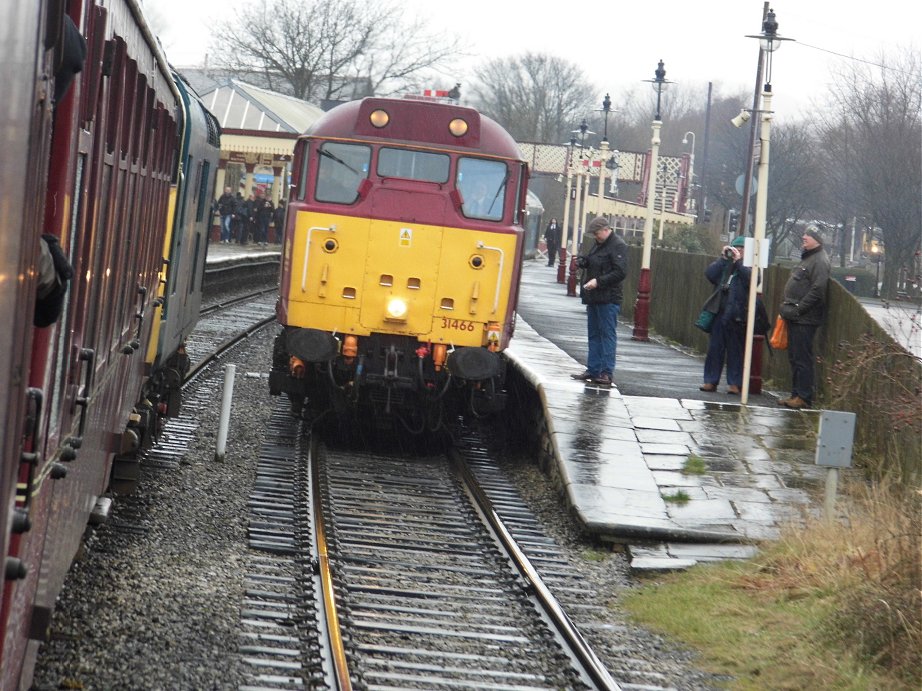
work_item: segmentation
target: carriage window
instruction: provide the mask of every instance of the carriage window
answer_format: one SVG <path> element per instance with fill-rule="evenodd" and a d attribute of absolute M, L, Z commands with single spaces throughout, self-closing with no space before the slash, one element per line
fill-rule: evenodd
<path fill-rule="evenodd" d="M 320 158 L 315 196 L 318 201 L 350 204 L 356 201 L 360 182 L 368 177 L 371 151 L 367 146 L 326 142 L 319 149 Z"/>
<path fill-rule="evenodd" d="M 437 183 L 444 183 L 448 181 L 449 175 L 450 157 L 446 155 L 404 149 L 382 148 L 378 155 L 377 174 L 382 177 L 393 177 Z"/>
<path fill-rule="evenodd" d="M 457 186 L 463 199 L 462 211 L 466 217 L 497 221 L 502 219 L 505 202 L 505 189 L 508 176 L 507 166 L 503 162 L 472 158 L 461 158 L 458 163 Z"/>

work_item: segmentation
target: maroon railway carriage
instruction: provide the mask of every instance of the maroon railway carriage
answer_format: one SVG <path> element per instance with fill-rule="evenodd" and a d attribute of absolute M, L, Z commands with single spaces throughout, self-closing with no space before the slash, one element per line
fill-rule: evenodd
<path fill-rule="evenodd" d="M 157 294 L 177 145 L 180 99 L 167 65 L 134 0 L 40 0 L 36 2 L 7 2 L 0 4 L 0 67 L 4 89 L 0 168 L 0 275 L 4 279 L 0 297 L 0 413 L 2 456 L 0 531 L 5 559 L 5 578 L 0 615 L 2 689 L 29 688 L 37 645 L 46 634 L 55 601 L 97 499 L 105 492 L 112 460 L 132 438 L 124 433 L 145 376 L 144 351 L 152 325 L 152 298 Z M 74 270 L 62 315 L 44 329 L 33 326 L 42 233 L 54 235 Z M 56 104 L 55 89 L 79 63 L 81 41 L 72 30 L 85 37 L 85 63 Z"/>

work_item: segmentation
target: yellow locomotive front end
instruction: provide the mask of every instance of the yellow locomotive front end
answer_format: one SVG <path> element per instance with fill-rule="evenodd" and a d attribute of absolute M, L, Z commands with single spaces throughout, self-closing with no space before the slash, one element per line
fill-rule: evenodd
<path fill-rule="evenodd" d="M 476 124 L 476 141 L 482 136 L 477 112 L 458 107 L 445 112 L 383 99 L 367 99 L 359 105 L 339 107 L 326 125 L 353 122 L 347 136 L 306 137 L 299 142 L 294 163 L 301 174 L 288 205 L 278 312 L 283 331 L 277 339 L 269 392 L 289 395 L 295 412 L 371 412 L 371 418 L 396 417 L 413 433 L 440 428 L 446 412 L 484 414 L 503 407 L 504 362 L 500 354 L 511 336 L 518 288 L 523 235 L 519 209 L 525 196 L 525 162 L 493 152 L 471 151 L 451 140 L 452 147 L 407 140 L 408 125 L 399 141 L 365 133 L 350 118 L 362 123 L 364 110 L 387 107 L 394 119 L 416 117 L 422 125 L 412 136 L 438 138 L 438 117 L 457 119 L 459 112 Z M 475 185 L 488 192 L 475 207 Z"/>

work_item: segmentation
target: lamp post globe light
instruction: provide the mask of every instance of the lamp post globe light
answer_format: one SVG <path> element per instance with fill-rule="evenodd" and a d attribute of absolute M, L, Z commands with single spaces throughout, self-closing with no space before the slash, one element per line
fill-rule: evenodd
<path fill-rule="evenodd" d="M 772 71 L 772 54 L 784 40 L 793 40 L 780 37 L 777 33 L 778 25 L 774 11 L 769 9 L 763 20 L 762 33 L 747 37 L 760 39 L 760 48 L 765 54 L 765 80 L 761 96 L 761 107 L 758 112 L 761 116 L 760 143 L 753 239 L 752 277 L 749 288 L 741 395 L 741 403 L 746 405 L 751 388 L 753 393 L 761 393 L 761 373 L 762 337 L 758 337 L 759 349 L 753 353 L 755 308 L 757 295 L 762 292 L 763 270 L 768 265 L 767 244 L 765 240 L 769 168 L 771 123 L 773 114 L 771 109 L 772 89 L 771 79 Z M 754 369 L 757 374 L 752 383 L 749 378 Z"/>
<path fill-rule="evenodd" d="M 648 175 L 646 206 L 643 234 L 643 248 L 641 270 L 638 280 L 637 297 L 634 310 L 634 326 L 632 336 L 633 340 L 649 341 L 648 330 L 650 302 L 652 284 L 651 265 L 653 223 L 660 139 L 661 119 L 661 98 L 663 89 L 666 85 L 664 62 L 659 60 L 654 80 L 644 80 L 651 83 L 657 94 L 655 117 L 652 123 L 651 154 Z"/>

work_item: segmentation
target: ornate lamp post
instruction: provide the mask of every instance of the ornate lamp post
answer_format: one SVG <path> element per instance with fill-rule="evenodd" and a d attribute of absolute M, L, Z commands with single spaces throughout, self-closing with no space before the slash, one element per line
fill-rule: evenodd
<path fill-rule="evenodd" d="M 585 209 L 582 185 L 584 175 L 587 188 L 589 184 L 588 168 L 585 164 L 585 158 L 584 149 L 586 136 L 595 133 L 590 131 L 588 121 L 584 117 L 578 130 L 573 130 L 574 134 L 579 133 L 580 139 L 580 150 L 578 166 L 576 173 L 576 188 L 573 233 L 571 241 L 569 273 L 567 284 L 567 295 L 573 297 L 577 296 L 576 288 L 577 276 L 577 255 L 582 235 L 582 225 L 585 213 Z"/>
<path fill-rule="evenodd" d="M 872 261 L 876 264 L 875 281 L 873 296 L 876 298 L 880 298 L 880 266 L 882 259 L 880 247 L 876 243 L 871 247 Z"/>
<path fill-rule="evenodd" d="M 568 145 L 566 168 L 566 194 L 564 204 L 564 211 L 561 232 L 561 242 L 559 252 L 559 258 L 557 275 L 556 279 L 558 284 L 564 284 L 566 280 L 567 258 L 567 249 L 570 214 L 571 198 L 575 192 L 573 188 L 573 177 L 574 173 L 573 162 L 574 151 L 576 144 L 576 137 L 572 135 Z"/>
<path fill-rule="evenodd" d="M 696 133 L 689 131 L 685 133 L 682 142 L 684 145 L 689 143 L 689 136 L 691 139 L 691 150 L 689 162 L 687 190 L 686 194 L 686 198 L 691 200 L 692 206 L 695 213 L 696 223 L 698 219 L 698 210 L 695 204 L 695 197 L 693 193 L 694 187 L 694 171 L 695 151 Z"/>
<path fill-rule="evenodd" d="M 604 130 L 603 137 L 600 144 L 599 161 L 600 161 L 599 171 L 598 194 L 596 208 L 596 215 L 601 215 L 603 208 L 603 203 L 605 195 L 605 176 L 606 170 L 610 161 L 609 154 L 609 143 L 607 135 L 607 131 L 608 117 L 612 111 L 610 95 L 607 92 L 602 102 L 602 106 L 601 110 L 604 114 Z"/>
<path fill-rule="evenodd" d="M 618 172 L 620 168 L 620 164 L 618 162 L 618 157 L 620 153 L 618 150 L 613 150 L 610 157 L 605 164 L 611 175 L 609 193 L 613 196 L 617 195 L 619 191 L 618 186 Z"/>
<path fill-rule="evenodd" d="M 777 34 L 778 24 L 773 10 L 769 9 L 763 21 L 761 34 L 747 37 L 760 39 L 760 48 L 766 56 L 765 67 L 765 80 L 762 93 L 760 114 L 762 119 L 760 137 L 760 149 L 757 180 L 757 191 L 754 224 L 752 275 L 749 289 L 744 356 L 743 383 L 741 393 L 741 403 L 746 404 L 750 390 L 750 375 L 753 369 L 753 329 L 757 294 L 762 293 L 763 265 L 767 266 L 768 261 L 765 239 L 770 146 L 770 132 L 773 113 L 771 109 L 772 87 L 771 83 L 772 67 L 772 54 L 785 39 Z M 755 379 L 751 388 L 753 393 L 761 393 L 761 358 L 762 350 L 760 341 L 756 357 L 755 370 L 760 374 Z"/>
<path fill-rule="evenodd" d="M 637 298 L 634 310 L 634 327 L 632 336 L 633 340 L 649 341 L 648 333 L 649 311 L 652 282 L 651 267 L 652 239 L 659 145 L 660 145 L 661 113 L 661 97 L 663 88 L 666 84 L 664 64 L 660 59 L 653 80 L 645 80 L 651 83 L 657 94 L 657 100 L 655 116 L 652 124 L 651 157 L 648 172 L 647 201 L 643 235 L 643 249 L 641 271 L 638 280 Z"/>

